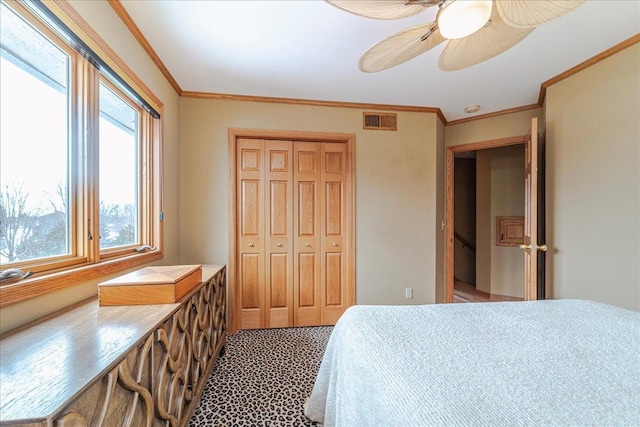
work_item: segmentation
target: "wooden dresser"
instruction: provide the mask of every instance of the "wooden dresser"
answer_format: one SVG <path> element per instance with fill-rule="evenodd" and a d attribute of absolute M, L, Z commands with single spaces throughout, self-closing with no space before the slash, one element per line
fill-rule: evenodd
<path fill-rule="evenodd" d="M 183 426 L 188 424 L 213 365 L 225 345 L 226 273 L 224 266 L 203 266 L 203 280 L 177 304 L 102 307 L 94 300 L 2 339 L 0 343 L 0 425 L 75 427 L 82 426 Z"/>

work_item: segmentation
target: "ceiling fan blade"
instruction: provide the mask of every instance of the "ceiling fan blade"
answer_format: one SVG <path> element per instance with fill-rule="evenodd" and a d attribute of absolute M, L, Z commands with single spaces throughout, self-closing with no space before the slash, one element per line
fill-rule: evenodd
<path fill-rule="evenodd" d="M 370 18 L 379 19 L 396 19 L 403 18 L 415 15 L 421 12 L 427 7 L 436 5 L 438 2 L 423 1 L 415 2 L 404 0 L 325 0 L 329 3 L 339 8 L 354 14 Z"/>
<path fill-rule="evenodd" d="M 400 64 L 412 59 L 443 42 L 445 38 L 441 36 L 436 24 L 432 22 L 407 29 L 388 38 L 381 41 L 370 48 L 362 55 L 359 61 L 359 68 L 364 72 L 376 72 L 384 70 Z"/>
<path fill-rule="evenodd" d="M 528 28 L 538 26 L 557 18 L 573 10 L 583 4 L 587 0 L 539 0 L 535 1 L 527 0 L 496 0 L 495 4 L 503 20 L 506 24 L 516 28 Z"/>
<path fill-rule="evenodd" d="M 488 24 L 476 32 L 466 37 L 459 39 L 452 39 L 448 41 L 439 58 L 438 64 L 440 69 L 444 71 L 452 71 L 459 70 L 484 61 L 493 57 L 509 49 L 518 43 L 534 30 L 534 28 L 515 28 L 508 25 L 503 22 L 498 13 L 494 10 Z"/>

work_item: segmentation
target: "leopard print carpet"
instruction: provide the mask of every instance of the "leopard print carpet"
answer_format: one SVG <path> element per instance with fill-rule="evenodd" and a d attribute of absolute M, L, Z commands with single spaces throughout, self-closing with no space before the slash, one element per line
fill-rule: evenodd
<path fill-rule="evenodd" d="M 318 426 L 303 415 L 303 404 L 310 394 L 323 356 L 332 327 L 316 327 L 290 328 L 240 331 L 227 337 L 225 355 L 219 358 L 203 391 L 200 402 L 190 421 L 191 427 L 212 426 L 234 427 L 239 426 Z"/>

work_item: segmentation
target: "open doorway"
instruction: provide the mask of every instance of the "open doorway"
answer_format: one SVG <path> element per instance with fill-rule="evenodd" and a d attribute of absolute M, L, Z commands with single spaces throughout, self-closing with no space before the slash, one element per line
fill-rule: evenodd
<path fill-rule="evenodd" d="M 527 135 L 518 137 L 447 148 L 447 225 L 448 229 L 447 266 L 447 302 L 517 301 L 525 299 L 523 258 L 520 246 L 523 242 L 525 203 L 525 146 Z M 506 233 L 503 224 L 506 219 L 509 227 Z"/>
<path fill-rule="evenodd" d="M 520 301 L 524 299 L 524 279 L 523 258 L 519 245 L 523 244 L 525 202 L 524 197 L 525 175 L 524 168 L 525 158 L 524 143 L 508 146 L 461 152 L 454 154 L 454 302 Z"/>
<path fill-rule="evenodd" d="M 454 258 L 454 302 L 473 302 L 477 293 L 477 277 L 476 264 L 478 259 L 476 245 L 477 239 L 477 151 L 458 152 L 454 156 Z"/>

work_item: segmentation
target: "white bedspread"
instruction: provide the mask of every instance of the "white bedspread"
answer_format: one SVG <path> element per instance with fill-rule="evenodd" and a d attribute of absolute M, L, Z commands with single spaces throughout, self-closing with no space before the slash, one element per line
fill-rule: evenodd
<path fill-rule="evenodd" d="M 327 426 L 499 426 L 533 425 L 538 426 L 640 426 L 640 313 L 589 301 L 559 300 L 551 301 L 411 306 L 355 306 L 346 311 L 336 326 L 329 341 L 312 394 L 305 409 L 306 416 Z"/>

